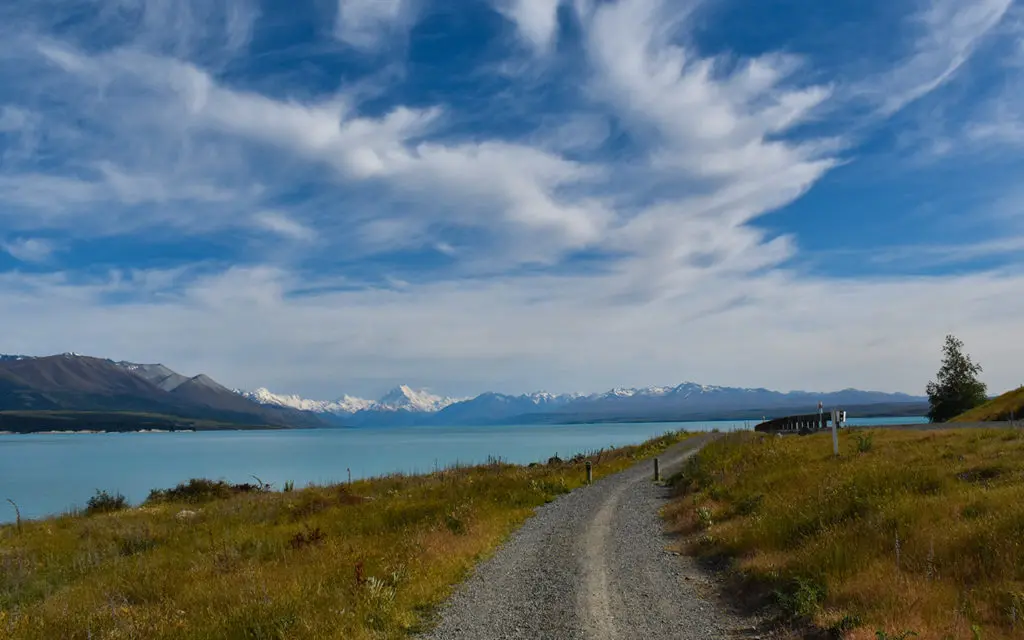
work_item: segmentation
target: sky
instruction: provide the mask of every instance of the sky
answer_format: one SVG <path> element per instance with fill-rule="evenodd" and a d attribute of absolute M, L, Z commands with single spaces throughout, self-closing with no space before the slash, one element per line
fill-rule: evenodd
<path fill-rule="evenodd" d="M 459 397 L 491 390 L 577 392 L 681 382 L 814 390 L 854 387 L 921 394 L 938 367 L 943 339 L 950 332 L 964 340 L 993 393 L 1024 382 L 1024 0 L 387 0 L 1 0 L 0 13 L 0 352 L 39 355 L 69 351 L 169 366 L 190 376 L 203 371 L 228 386 L 333 399 L 344 393 L 374 397 L 401 383 Z"/>

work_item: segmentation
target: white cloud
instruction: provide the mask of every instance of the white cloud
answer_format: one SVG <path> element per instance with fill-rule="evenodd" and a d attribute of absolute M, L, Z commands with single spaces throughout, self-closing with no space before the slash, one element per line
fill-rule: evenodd
<path fill-rule="evenodd" d="M 505 257 L 517 255 L 522 262 L 550 262 L 567 250 L 583 247 L 595 242 L 611 214 L 598 203 L 587 201 L 564 201 L 556 195 L 561 188 L 598 176 L 600 170 L 569 161 L 556 154 L 522 144 L 494 141 L 446 144 L 423 141 L 443 112 L 438 108 L 414 109 L 399 107 L 377 118 L 355 116 L 344 95 L 325 102 L 308 104 L 271 99 L 258 94 L 231 90 L 218 85 L 206 72 L 183 63 L 123 52 L 95 57 L 61 49 L 58 57 L 88 82 L 116 82 L 125 78 L 150 90 L 175 122 L 186 118 L 192 128 L 213 130 L 288 151 L 302 158 L 332 166 L 347 180 L 360 182 L 383 180 L 397 192 L 428 199 L 437 194 L 457 206 L 434 207 L 434 214 L 458 225 L 480 229 L 494 229 L 512 239 L 521 239 Z M 403 226 L 418 224 L 413 218 L 426 215 L 429 207 L 395 214 Z M 390 235 L 379 248 L 392 250 L 401 238 Z M 378 215 L 369 224 L 369 231 L 388 223 Z M 419 243 L 428 238 L 403 234 Z M 372 232 L 364 238 L 382 237 Z"/>
<path fill-rule="evenodd" d="M 0 244 L 0 248 L 19 261 L 33 263 L 44 263 L 51 257 L 55 249 L 54 245 L 50 242 L 46 240 L 37 238 L 19 238 L 12 241 Z"/>
<path fill-rule="evenodd" d="M 100 186 L 92 182 L 75 178 L 37 173 L 0 175 L 0 198 L 9 205 L 19 205 L 32 208 L 35 212 L 50 213 L 59 213 L 74 205 L 97 201 L 102 199 Z"/>
<path fill-rule="evenodd" d="M 499 0 L 497 4 L 498 9 L 510 20 L 515 24 L 521 37 L 527 41 L 538 53 L 546 53 L 554 45 L 558 28 L 558 8 L 565 0 Z"/>
<path fill-rule="evenodd" d="M 650 0 L 626 0 L 612 4 L 603 4 L 596 9 L 588 29 L 588 52 L 598 71 L 597 88 L 653 142 L 667 138 L 676 163 L 691 172 L 713 176 L 769 170 L 781 164 L 811 160 L 818 152 L 816 147 L 789 142 L 768 140 L 770 136 L 784 133 L 809 117 L 813 109 L 829 96 L 829 88 L 817 86 L 802 88 L 784 84 L 799 64 L 794 58 L 772 55 L 746 60 L 724 78 L 716 69 L 716 62 L 672 42 L 670 36 L 682 27 L 664 3 Z"/>
<path fill-rule="evenodd" d="M 1014 0 L 928 0 L 924 9 L 918 13 L 914 22 L 919 32 L 910 55 L 883 77 L 870 79 L 856 90 L 876 101 L 883 114 L 890 115 L 947 83 L 968 61 L 979 45 L 993 30 L 1008 12 Z"/>
<path fill-rule="evenodd" d="M 211 184 L 178 179 L 170 175 L 131 174 L 113 165 L 102 163 L 87 176 L 80 177 L 35 173 L 0 173 L 0 200 L 8 205 L 0 211 L 0 218 L 13 228 L 30 229 L 34 228 L 69 229 L 83 235 L 122 234 L 153 227 L 168 227 L 191 228 L 195 231 L 230 226 L 230 216 L 210 216 L 205 206 L 216 207 L 226 214 L 242 205 L 247 194 L 240 190 L 233 191 Z M 134 207 L 147 204 L 146 215 L 139 215 Z M 190 209 L 183 204 L 201 205 L 200 209 Z"/>
<path fill-rule="evenodd" d="M 275 211 L 263 211 L 253 215 L 253 222 L 261 228 L 292 240 L 307 242 L 315 239 L 315 232 L 311 229 L 283 213 Z"/>
<path fill-rule="evenodd" d="M 594 92 L 614 107 L 634 136 L 644 141 L 650 161 L 646 177 L 662 189 L 670 189 L 674 197 L 653 207 L 641 208 L 608 237 L 608 245 L 642 256 L 631 264 L 637 270 L 634 285 L 664 286 L 675 278 L 691 279 L 693 262 L 741 269 L 751 251 L 759 255 L 758 266 L 747 265 L 752 270 L 784 261 L 794 249 L 785 238 L 768 245 L 762 234 L 742 225 L 796 199 L 837 163 L 832 156 L 842 145 L 834 140 L 785 138 L 789 129 L 812 118 L 815 107 L 830 95 L 827 87 L 797 85 L 790 79 L 801 63 L 797 59 L 770 55 L 740 62 L 730 73 L 721 73 L 717 60 L 705 58 L 673 40 L 686 32 L 688 13 L 675 5 L 649 0 L 628 0 L 597 5 L 584 18 L 587 52 L 595 71 Z"/>
<path fill-rule="evenodd" d="M 363 49 L 378 49 L 399 30 L 406 28 L 411 20 L 413 11 L 412 0 L 338 0 L 335 34 L 338 38 L 349 45 Z"/>
<path fill-rule="evenodd" d="M 232 269 L 191 280 L 177 296 L 143 294 L 137 302 L 110 306 L 102 300 L 109 291 L 153 290 L 144 278 L 74 284 L 65 279 L 8 274 L 0 276 L 0 300 L 7 311 L 0 319 L 0 336 L 34 354 L 82 347 L 110 357 L 159 361 L 189 373 L 204 371 L 232 386 L 278 385 L 329 398 L 342 392 L 378 393 L 396 382 L 427 382 L 445 393 L 467 394 L 492 389 L 514 392 L 541 386 L 557 390 L 599 390 L 619 384 L 667 384 L 695 377 L 707 382 L 792 388 L 834 389 L 852 386 L 920 392 L 937 367 L 942 337 L 948 332 L 959 334 L 986 369 L 985 378 L 996 392 L 1019 384 L 1019 318 L 1024 306 L 1018 293 L 1024 285 L 1021 275 L 992 273 L 952 278 L 891 278 L 874 281 L 835 281 L 798 278 L 778 271 L 751 278 L 727 274 L 693 279 L 671 296 L 625 304 L 607 300 L 605 291 L 622 289 L 622 275 L 611 274 L 595 278 L 537 276 L 419 285 L 402 290 L 330 289 L 331 281 L 313 282 L 282 269 Z M 319 284 L 325 290 L 312 296 L 297 293 Z M 167 326 L 190 327 L 190 331 L 166 331 Z"/>
<path fill-rule="evenodd" d="M 709 253 L 681 231 L 692 217 L 713 228 L 704 235 L 738 239 L 741 247 L 757 236 L 740 227 L 754 217 L 794 200 L 834 164 L 835 143 L 819 140 L 787 141 L 786 131 L 806 120 L 829 93 L 828 87 L 802 87 L 789 81 L 801 63 L 791 58 L 770 55 L 743 62 L 727 76 L 712 71 L 717 63 L 671 42 L 670 31 L 687 28 L 679 12 L 657 1 L 629 0 L 616 4 L 603 4 L 581 18 L 588 33 L 586 50 L 594 71 L 593 90 L 649 148 L 648 157 L 624 175 L 601 162 L 570 161 L 561 155 L 572 117 L 548 139 L 519 142 L 492 140 L 446 142 L 435 137 L 446 115 L 443 109 L 397 107 L 377 117 L 360 116 L 352 97 L 343 94 L 320 101 L 285 100 L 225 87 L 197 66 L 123 49 L 91 56 L 65 46 L 46 44 L 39 51 L 87 87 L 126 86 L 136 94 L 125 119 L 132 127 L 116 134 L 129 136 L 144 126 L 166 137 L 158 153 L 179 153 L 172 141 L 213 132 L 232 136 L 240 144 L 255 143 L 336 169 L 345 187 L 381 183 L 400 200 L 420 202 L 416 208 L 384 208 L 378 203 L 372 216 L 348 210 L 348 237 L 359 241 L 356 252 L 384 251 L 449 242 L 440 228 L 472 229 L 488 236 L 473 252 L 459 247 L 466 267 L 493 271 L 496 265 L 555 264 L 571 251 L 602 247 L 641 255 L 648 266 L 638 270 L 669 271 L 697 255 L 702 259 L 730 253 Z M 157 183 L 157 172 L 128 176 L 102 163 L 102 194 L 112 190 L 122 202 L 159 200 L 166 193 L 184 193 L 202 201 L 204 192 L 192 162 L 176 163 L 172 191 Z M 650 204 L 620 206 L 647 183 L 653 192 L 672 183 L 673 189 Z M 390 19 L 403 12 L 402 7 L 385 3 L 370 12 Z M 71 183 L 66 190 L 73 199 L 91 197 L 78 192 L 98 187 Z M 22 201 L 39 198 L 41 189 L 17 196 Z M 206 193 L 208 201 L 222 191 L 230 199 L 230 188 Z M 353 3 L 344 11 L 370 10 Z M 667 249 L 653 255 L 651 244 Z M 214 177 L 225 169 L 210 165 Z M 606 195 L 590 195 L 599 187 Z"/>

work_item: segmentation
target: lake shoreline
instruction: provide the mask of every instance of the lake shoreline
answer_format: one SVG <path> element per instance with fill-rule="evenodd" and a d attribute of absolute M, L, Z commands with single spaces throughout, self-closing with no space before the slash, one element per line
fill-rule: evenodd
<path fill-rule="evenodd" d="M 744 421 L 709 422 L 570 425 L 447 426 L 345 429 L 341 428 L 254 430 L 176 430 L 172 436 L 149 432 L 18 434 L 0 438 L 0 499 L 11 498 L 19 504 L 24 518 L 57 514 L 84 505 L 96 489 L 121 493 L 131 502 L 143 501 L 152 487 L 167 487 L 192 478 L 222 479 L 231 483 L 251 482 L 253 474 L 273 486 L 321 484 L 394 474 L 425 473 L 455 465 L 477 464 L 498 458 L 513 464 L 544 462 L 553 457 L 570 458 L 577 454 L 635 444 L 671 431 L 731 431 L 745 428 Z M 13 520 L 15 513 L 0 503 L 0 521 Z"/>

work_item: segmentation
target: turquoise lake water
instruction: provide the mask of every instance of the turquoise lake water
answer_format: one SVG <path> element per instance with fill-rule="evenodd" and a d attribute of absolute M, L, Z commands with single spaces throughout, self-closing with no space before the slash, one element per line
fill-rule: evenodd
<path fill-rule="evenodd" d="M 151 488 L 167 488 L 196 476 L 235 482 L 253 482 L 252 474 L 280 489 L 286 480 L 299 485 L 345 481 L 349 469 L 354 479 L 396 472 L 424 472 L 456 463 L 483 463 L 490 455 L 515 463 L 542 461 L 556 454 L 565 457 L 606 447 L 638 443 L 670 430 L 751 429 L 756 421 L 582 425 L 528 425 L 472 427 L 430 427 L 174 433 L 133 433 L 0 435 L 0 522 L 14 521 L 14 509 L 4 500 L 9 497 L 19 505 L 23 518 L 38 518 L 82 506 L 97 489 L 123 493 L 134 505 L 144 500 Z M 850 419 L 851 425 L 924 422 L 914 418 Z"/>

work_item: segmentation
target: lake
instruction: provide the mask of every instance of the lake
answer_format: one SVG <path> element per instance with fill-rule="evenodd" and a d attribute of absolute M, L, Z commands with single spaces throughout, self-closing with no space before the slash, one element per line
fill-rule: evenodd
<path fill-rule="evenodd" d="M 350 469 L 353 480 L 396 472 L 426 472 L 456 463 L 480 463 L 492 456 L 516 463 L 540 462 L 556 454 L 563 457 L 607 447 L 635 444 L 670 430 L 751 429 L 756 421 L 715 422 L 461 427 L 432 427 L 205 432 L 0 435 L 0 523 L 14 521 L 14 509 L 4 500 L 10 498 L 19 505 L 23 518 L 36 518 L 63 512 L 83 505 L 97 489 L 122 493 L 135 505 L 143 500 L 152 488 L 168 488 L 195 476 L 237 482 L 253 482 L 253 474 L 278 489 L 288 480 L 297 485 L 345 481 Z M 925 421 L 913 418 L 850 419 L 851 426 Z"/>

